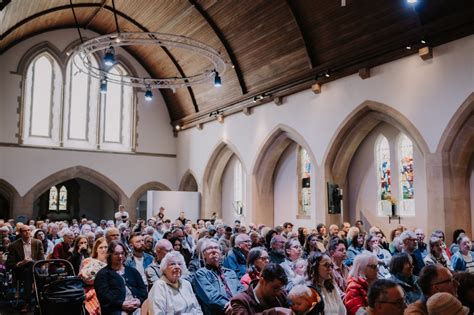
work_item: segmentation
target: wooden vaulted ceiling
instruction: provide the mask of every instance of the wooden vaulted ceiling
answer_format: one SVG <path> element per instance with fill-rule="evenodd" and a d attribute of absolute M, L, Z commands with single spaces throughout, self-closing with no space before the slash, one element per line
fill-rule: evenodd
<path fill-rule="evenodd" d="M 259 94 L 270 98 L 291 93 L 318 80 L 322 82 L 357 72 L 359 68 L 370 67 L 414 53 L 417 49 L 405 50 L 408 43 L 419 49 L 421 39 L 425 39 L 433 47 L 474 33 L 474 0 L 418 0 L 417 5 L 409 5 L 406 0 L 346 0 L 345 7 L 337 0 L 115 0 L 116 10 L 121 31 L 148 31 L 183 35 L 206 43 L 220 51 L 234 66 L 222 74 L 223 86 L 215 89 L 211 83 L 173 90 L 161 90 L 173 123 L 186 124 L 209 118 L 209 113 L 218 109 L 226 111 L 250 100 Z M 56 29 L 76 27 L 69 0 L 3 0 L 0 9 L 0 54 L 18 43 L 34 35 Z M 128 49 L 153 77 L 180 77 L 198 73 L 209 64 L 183 50 L 146 46 L 128 47 Z M 112 0 L 72 0 L 80 27 L 104 34 L 116 32 Z M 330 79 L 320 75 L 328 70 L 332 73 Z"/>

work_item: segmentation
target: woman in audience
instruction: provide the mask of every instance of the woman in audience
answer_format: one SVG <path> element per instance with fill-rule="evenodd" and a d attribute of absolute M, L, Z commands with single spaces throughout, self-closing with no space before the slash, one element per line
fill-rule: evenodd
<path fill-rule="evenodd" d="M 399 253 L 401 254 L 394 255 L 390 263 L 390 270 L 391 276 L 389 279 L 395 282 L 401 286 L 405 293 L 405 300 L 407 304 L 413 303 L 420 298 L 421 292 L 416 283 L 418 277 L 413 274 L 413 269 L 414 267 L 412 258 L 409 254 L 405 253 Z"/>
<path fill-rule="evenodd" d="M 71 263 L 73 265 L 75 274 L 79 274 L 79 269 L 83 260 L 89 257 L 88 241 L 86 237 L 82 235 L 76 237 L 73 244 L 73 249 L 72 254 L 68 259 Z"/>
<path fill-rule="evenodd" d="M 180 252 L 183 256 L 187 265 L 189 265 L 190 262 L 192 258 L 192 254 L 185 248 L 183 246 L 181 239 L 177 237 L 172 237 L 170 240 L 171 243 L 173 247 L 173 250 L 176 251 Z"/>
<path fill-rule="evenodd" d="M 194 293 L 191 284 L 186 280 L 180 277 L 188 273 L 183 256 L 178 251 L 167 253 L 161 262 L 160 269 L 162 272 L 162 277 L 154 283 L 152 288 L 149 293 L 150 309 L 150 314 L 202 314 L 202 311 Z"/>
<path fill-rule="evenodd" d="M 452 266 L 454 271 L 465 271 L 469 272 L 474 273 L 474 253 L 471 249 L 471 242 L 469 238 L 466 234 L 460 234 L 457 241 L 459 247 L 459 251 L 455 253 L 452 257 Z"/>
<path fill-rule="evenodd" d="M 424 259 L 424 261 L 425 265 L 436 264 L 440 264 L 449 269 L 452 270 L 450 259 L 442 248 L 442 240 L 437 237 L 431 237 L 429 241 L 429 243 L 428 250 L 429 248 L 428 254 Z"/>
<path fill-rule="evenodd" d="M 324 314 L 327 315 L 331 314 L 344 315 L 346 314 L 346 309 L 343 303 L 332 279 L 332 274 L 333 264 L 330 257 L 328 255 L 318 252 L 313 252 L 309 257 L 307 270 L 308 282 L 310 286 L 318 291 L 322 298 L 324 306 Z"/>
<path fill-rule="evenodd" d="M 312 234 L 308 235 L 304 244 L 304 257 L 308 257 L 314 252 L 325 252 L 325 250 L 324 246 L 320 241 L 319 243 L 317 234 Z"/>
<path fill-rule="evenodd" d="M 295 276 L 295 274 L 293 270 L 293 265 L 302 255 L 302 249 L 301 245 L 298 240 L 299 239 L 293 238 L 288 240 L 285 244 L 285 255 L 286 257 L 284 261 L 280 264 L 283 268 L 288 278 L 289 283 L 291 283 L 291 281 Z"/>
<path fill-rule="evenodd" d="M 390 236 L 391 243 L 389 245 L 389 251 L 390 251 L 392 255 L 399 253 L 400 251 L 397 250 L 397 243 L 395 242 L 396 238 L 398 238 L 404 230 L 404 227 L 400 225 L 401 226 L 399 226 L 391 231 Z"/>
<path fill-rule="evenodd" d="M 348 315 L 355 315 L 359 308 L 368 306 L 368 290 L 371 284 L 377 279 L 379 262 L 376 256 L 368 252 L 366 252 L 355 257 L 351 271 L 349 273 L 348 282 L 344 302 Z"/>
<path fill-rule="evenodd" d="M 82 278 L 85 284 L 86 297 L 85 304 L 86 309 L 90 315 L 96 315 L 100 314 L 100 307 L 94 287 L 94 281 L 96 276 L 99 271 L 107 265 L 107 246 L 106 239 L 103 237 L 97 239 L 94 243 L 91 256 L 83 260 L 78 276 Z"/>
<path fill-rule="evenodd" d="M 124 313 L 128 314 L 134 314 L 140 308 L 142 303 L 147 297 L 147 290 L 140 273 L 134 268 L 123 265 L 126 258 L 126 248 L 121 242 L 113 240 L 108 246 L 107 255 L 107 266 L 100 270 L 97 275 L 94 283 L 94 287 L 101 307 L 101 314 L 106 315 L 116 315 Z"/>
<path fill-rule="evenodd" d="M 42 242 L 43 246 L 44 253 L 45 257 L 46 257 L 52 253 L 53 251 L 54 246 L 53 242 L 48 239 L 45 234 L 43 230 L 39 229 L 37 230 L 36 230 L 34 234 L 34 238 L 39 240 Z"/>
<path fill-rule="evenodd" d="M 439 230 L 435 230 L 431 235 L 431 237 L 437 237 L 441 239 L 442 243 L 442 248 L 446 255 L 451 259 L 451 252 L 447 249 L 446 242 L 445 234 L 443 231 Z"/>
<path fill-rule="evenodd" d="M 469 307 L 470 311 L 469 314 L 474 314 L 474 273 L 463 272 L 459 272 L 454 274 L 454 278 L 459 284 L 457 291 L 458 298 L 463 305 Z"/>
<path fill-rule="evenodd" d="M 459 251 L 459 247 L 457 243 L 457 240 L 460 235 L 466 233 L 464 229 L 456 229 L 453 233 L 453 240 L 450 246 L 449 245 L 449 250 L 448 255 L 449 253 L 450 257 Z"/>
<path fill-rule="evenodd" d="M 247 273 L 239 280 L 246 289 L 252 280 L 260 278 L 260 274 L 264 267 L 268 264 L 269 260 L 268 252 L 262 247 L 255 247 L 250 250 L 247 256 Z"/>
<path fill-rule="evenodd" d="M 362 253 L 364 249 L 363 247 L 365 239 L 365 235 L 363 233 L 359 233 L 359 234 L 353 236 L 351 241 L 351 245 L 349 247 L 347 251 L 347 258 L 344 263 L 348 266 L 351 266 L 355 257 L 356 256 Z"/>
<path fill-rule="evenodd" d="M 377 257 L 379 269 L 378 268 L 379 278 L 388 278 L 390 273 L 388 267 L 391 259 L 391 255 L 388 251 L 381 247 L 379 242 L 380 240 L 376 233 L 368 236 L 365 246 L 366 251 L 376 256 Z"/>

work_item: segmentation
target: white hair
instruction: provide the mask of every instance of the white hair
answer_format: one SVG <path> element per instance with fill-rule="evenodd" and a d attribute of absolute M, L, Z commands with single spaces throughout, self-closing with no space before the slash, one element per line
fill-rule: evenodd
<path fill-rule="evenodd" d="M 237 246 L 249 240 L 249 236 L 246 234 L 238 234 L 235 238 L 235 246 Z"/>
<path fill-rule="evenodd" d="M 218 242 L 214 239 L 209 239 L 205 238 L 201 246 L 201 254 L 203 255 L 206 250 L 210 247 L 213 246 L 217 246 L 220 250 L 220 246 Z"/>
<path fill-rule="evenodd" d="M 365 276 L 365 269 L 369 264 L 373 264 L 377 265 L 378 264 L 378 260 L 376 256 L 371 253 L 365 252 L 356 256 L 353 262 L 353 265 L 349 273 L 349 277 L 350 276 L 357 279 L 362 276 Z"/>
<path fill-rule="evenodd" d="M 180 252 L 176 251 L 172 251 L 168 253 L 167 253 L 163 259 L 161 261 L 160 265 L 160 269 L 162 273 L 167 268 L 169 263 L 172 261 L 176 262 L 180 267 L 182 276 L 185 275 L 189 274 L 184 258 Z"/>
<path fill-rule="evenodd" d="M 311 290 L 308 286 L 304 285 L 297 285 L 293 287 L 288 294 L 288 298 L 291 300 L 297 298 L 303 298 L 307 300 L 311 299 L 312 298 L 312 294 Z"/>

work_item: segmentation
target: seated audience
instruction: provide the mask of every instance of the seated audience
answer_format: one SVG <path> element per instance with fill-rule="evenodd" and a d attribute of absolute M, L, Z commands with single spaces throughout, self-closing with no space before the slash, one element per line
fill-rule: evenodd
<path fill-rule="evenodd" d="M 428 299 L 427 304 L 428 314 L 433 315 L 466 315 L 469 313 L 469 309 L 461 304 L 461 303 L 456 297 L 451 294 L 443 292 L 435 294 Z"/>
<path fill-rule="evenodd" d="M 315 288 L 309 287 L 305 285 L 297 285 L 292 288 L 288 294 L 288 298 L 291 303 L 291 310 L 297 315 L 315 315 L 322 314 L 321 309 L 323 306 L 321 302 L 321 297 Z"/>
<path fill-rule="evenodd" d="M 54 259 L 61 259 L 68 260 L 71 256 L 72 255 L 71 250 L 74 240 L 75 237 L 73 232 L 69 229 L 66 228 L 61 231 L 63 241 L 56 244 L 53 250 L 52 257 Z"/>
<path fill-rule="evenodd" d="M 69 260 L 73 266 L 74 271 L 76 275 L 79 273 L 79 270 L 83 260 L 89 257 L 89 254 L 88 241 L 85 236 L 81 235 L 74 240 L 72 254 Z"/>
<path fill-rule="evenodd" d="M 463 229 L 455 229 L 453 233 L 453 240 L 450 246 L 449 247 L 449 255 L 451 256 L 455 254 L 455 253 L 459 251 L 459 246 L 457 243 L 457 241 L 460 235 L 462 234 L 466 234 L 465 230 Z"/>
<path fill-rule="evenodd" d="M 130 235 L 130 244 L 133 250 L 132 255 L 127 258 L 125 262 L 126 266 L 134 268 L 138 271 L 142 278 L 143 282 L 147 285 L 147 278 L 145 273 L 145 269 L 154 261 L 153 256 L 149 255 L 144 252 L 144 244 L 143 237 L 140 233 L 136 232 Z"/>
<path fill-rule="evenodd" d="M 413 275 L 418 276 L 420 271 L 424 266 L 423 258 L 421 253 L 418 247 L 418 240 L 416 234 L 412 231 L 407 230 L 400 235 L 400 239 L 403 244 L 402 247 L 402 252 L 409 254 L 411 256 L 413 265 Z"/>
<path fill-rule="evenodd" d="M 426 243 L 424 243 L 425 236 L 424 232 L 421 228 L 417 228 L 414 232 L 417 238 L 418 248 L 421 254 L 423 259 L 425 258 L 428 253 L 428 247 Z"/>
<path fill-rule="evenodd" d="M 442 247 L 442 240 L 436 237 L 431 237 L 429 241 L 428 251 L 428 255 L 424 258 L 424 261 L 425 265 L 438 264 L 440 264 L 445 267 L 451 270 L 452 270 L 452 268 L 451 263 L 449 258 L 445 252 Z"/>
<path fill-rule="evenodd" d="M 114 240 L 120 240 L 121 236 L 121 235 L 118 229 L 114 227 L 107 227 L 105 231 L 105 236 L 107 243 L 109 243 Z"/>
<path fill-rule="evenodd" d="M 223 262 L 223 266 L 234 271 L 240 280 L 246 273 L 246 264 L 247 256 L 251 248 L 252 242 L 249 236 L 245 234 L 238 234 L 235 238 L 235 245 L 228 253 L 226 257 Z"/>
<path fill-rule="evenodd" d="M 417 281 L 418 277 L 413 274 L 413 269 L 414 269 L 412 257 L 406 253 L 399 253 L 401 254 L 394 255 L 390 263 L 390 271 L 391 275 L 390 279 L 402 287 L 403 291 L 404 289 L 406 303 L 409 304 L 414 302 L 421 297 L 421 293 L 417 285 Z"/>
<path fill-rule="evenodd" d="M 206 266 L 197 270 L 193 279 L 193 285 L 197 298 L 201 305 L 204 314 L 224 314 L 225 309 L 232 297 L 244 289 L 234 271 L 221 266 L 221 260 L 222 256 L 219 244 L 214 239 L 207 239 L 202 245 L 202 252 Z"/>
<path fill-rule="evenodd" d="M 225 229 L 224 233 L 218 240 L 221 247 L 222 253 L 225 255 L 227 255 L 228 251 L 232 248 L 231 243 L 232 229 L 230 226 L 226 226 Z"/>
<path fill-rule="evenodd" d="M 349 268 L 342 262 L 347 258 L 346 243 L 342 240 L 337 237 L 333 237 L 329 242 L 327 252 L 328 252 L 334 265 L 333 270 L 333 277 L 334 281 L 338 287 L 339 291 L 342 293 L 341 298 L 343 298 L 347 287 L 347 279 L 349 272 Z"/>
<path fill-rule="evenodd" d="M 458 284 L 449 270 L 441 265 L 437 264 L 432 264 L 424 267 L 420 273 L 418 280 L 418 285 L 422 291 L 422 295 L 419 300 L 409 305 L 404 314 L 413 315 L 419 315 L 428 314 L 428 311 L 426 307 L 426 302 L 429 297 L 438 292 L 446 292 L 456 296 L 457 292 Z"/>
<path fill-rule="evenodd" d="M 270 262 L 278 264 L 281 264 L 285 259 L 285 252 L 284 248 L 285 246 L 286 240 L 287 239 L 282 236 L 277 234 L 275 234 L 272 238 L 270 242 L 270 247 L 269 256 Z"/>
<path fill-rule="evenodd" d="M 377 279 L 378 269 L 378 261 L 377 257 L 370 253 L 364 253 L 355 257 L 352 268 L 351 268 L 347 282 L 347 290 L 344 299 L 344 303 L 347 310 L 347 314 L 352 315 L 356 314 L 359 308 L 368 306 L 368 301 L 367 296 L 370 285 Z"/>
<path fill-rule="evenodd" d="M 373 235 L 368 235 L 365 246 L 366 251 L 376 256 L 377 257 L 379 278 L 388 278 L 390 273 L 388 267 L 391 259 L 391 255 L 388 250 L 381 247 L 379 237 L 375 234 Z"/>
<path fill-rule="evenodd" d="M 455 280 L 459 283 L 457 294 L 459 300 L 460 300 L 463 305 L 469 307 L 470 315 L 474 314 L 474 273 L 464 272 L 459 272 L 454 275 Z"/>
<path fill-rule="evenodd" d="M 205 266 L 204 259 L 203 261 L 201 248 L 203 243 L 208 239 L 206 238 L 200 238 L 196 243 L 195 250 L 191 261 L 188 267 L 188 271 L 189 270 L 191 274 L 193 274 L 199 269 Z"/>
<path fill-rule="evenodd" d="M 302 247 L 297 238 L 293 239 L 289 239 L 285 244 L 285 251 L 286 257 L 283 263 L 280 264 L 284 269 L 289 280 L 289 286 L 286 288 L 288 292 L 292 285 L 292 281 L 296 275 L 293 270 L 293 266 L 296 261 L 301 258 L 302 252 Z"/>
<path fill-rule="evenodd" d="M 239 280 L 245 288 L 248 288 L 250 282 L 256 279 L 260 279 L 260 274 L 264 267 L 268 264 L 269 260 L 268 254 L 266 250 L 262 247 L 255 247 L 250 250 L 247 259 L 247 273 Z"/>
<path fill-rule="evenodd" d="M 107 247 L 106 239 L 103 237 L 96 240 L 93 246 L 92 250 L 91 257 L 84 259 L 82 262 L 78 275 L 84 281 L 84 285 L 86 294 L 86 299 L 84 305 L 89 315 L 100 315 L 100 305 L 94 288 L 94 284 L 95 278 L 98 272 L 107 265 Z"/>
<path fill-rule="evenodd" d="M 403 315 L 406 305 L 402 288 L 393 281 L 386 279 L 378 279 L 372 283 L 369 289 L 368 296 L 368 307 L 359 309 L 355 315 Z"/>
<path fill-rule="evenodd" d="M 166 254 L 166 256 L 161 260 L 160 269 L 163 272 L 161 278 L 156 281 L 149 293 L 150 309 L 151 314 L 201 314 L 202 311 L 194 293 L 191 285 L 188 281 L 181 278 L 184 275 L 188 273 L 185 263 L 184 257 L 177 251 L 173 251 Z"/>
<path fill-rule="evenodd" d="M 45 258 L 53 252 L 54 245 L 53 242 L 48 239 L 44 231 L 40 229 L 39 229 L 34 232 L 34 238 L 37 239 L 42 242 L 43 246 L 44 254 L 45 254 Z"/>
<path fill-rule="evenodd" d="M 323 254 L 326 250 L 324 244 L 318 240 L 318 235 L 313 233 L 313 234 L 308 235 L 304 244 L 304 257 L 308 257 L 314 252 L 323 252 Z"/>
<path fill-rule="evenodd" d="M 292 312 L 288 309 L 283 308 L 288 308 L 288 304 L 285 291 L 283 289 L 288 281 L 286 274 L 282 267 L 278 264 L 268 263 L 262 271 L 260 279 L 252 281 L 247 290 L 236 295 L 230 300 L 231 311 L 226 314 L 264 314 L 274 312 L 278 314 L 291 314 Z"/>
<path fill-rule="evenodd" d="M 471 249 L 472 244 L 469 238 L 466 234 L 460 234 L 457 241 L 459 247 L 459 251 L 455 253 L 452 257 L 452 262 L 451 260 L 452 266 L 454 271 L 466 271 L 474 274 L 474 253 Z"/>
<path fill-rule="evenodd" d="M 322 297 L 324 308 L 324 314 L 331 314 L 346 315 L 346 309 L 335 285 L 332 279 L 332 274 L 333 264 L 329 256 L 325 254 L 317 252 L 313 252 L 308 258 L 308 263 L 307 272 L 309 285 L 317 290 Z"/>
<path fill-rule="evenodd" d="M 365 235 L 361 233 L 360 233 L 353 236 L 351 241 L 351 245 L 349 247 L 347 251 L 347 258 L 344 263 L 348 266 L 352 266 L 352 263 L 355 257 L 363 252 L 364 248 L 363 247 L 365 239 Z"/>
<path fill-rule="evenodd" d="M 165 239 L 161 239 L 156 243 L 155 248 L 155 256 L 154 260 L 145 270 L 147 280 L 148 288 L 150 289 L 155 281 L 159 279 L 162 275 L 160 268 L 161 260 L 165 257 L 167 253 L 171 252 L 173 250 L 172 245 L 169 241 Z"/>
<path fill-rule="evenodd" d="M 140 274 L 135 268 L 129 267 L 124 265 L 126 254 L 125 246 L 120 241 L 113 241 L 108 244 L 107 257 L 107 266 L 99 271 L 94 282 L 94 286 L 100 305 L 102 315 L 112 315 L 126 313 L 126 314 L 133 313 L 140 308 L 142 303 L 147 297 L 147 291 L 146 286 Z"/>

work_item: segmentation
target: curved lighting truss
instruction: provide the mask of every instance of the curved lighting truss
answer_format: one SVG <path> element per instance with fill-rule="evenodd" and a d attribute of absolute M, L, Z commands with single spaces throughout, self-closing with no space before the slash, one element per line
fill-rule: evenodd
<path fill-rule="evenodd" d="M 81 72 L 98 79 L 119 84 L 149 89 L 155 89 L 166 88 L 173 89 L 181 87 L 185 87 L 210 81 L 221 74 L 226 70 L 228 63 L 217 50 L 201 42 L 182 36 L 168 34 L 149 32 L 126 32 L 122 33 L 113 33 L 94 38 L 87 41 L 76 47 L 72 52 L 72 56 L 74 64 Z M 186 77 L 154 78 L 142 78 L 131 76 L 123 76 L 110 73 L 107 70 L 95 67 L 89 58 L 93 53 L 101 51 L 106 51 L 112 47 L 129 46 L 136 46 L 139 45 L 155 45 L 169 48 L 171 47 L 184 49 L 208 59 L 213 64 L 213 68 L 204 70 L 200 73 Z M 82 64 L 77 61 L 76 55 L 82 60 Z"/>

